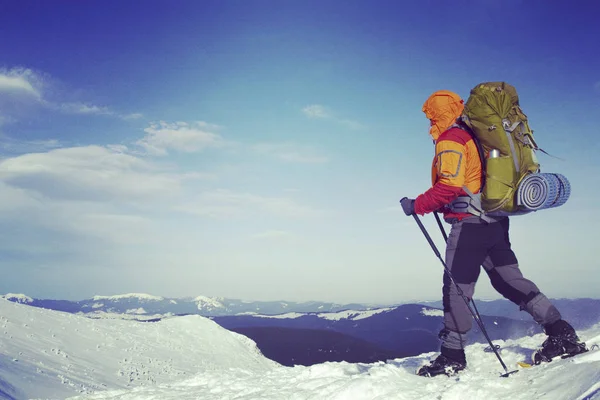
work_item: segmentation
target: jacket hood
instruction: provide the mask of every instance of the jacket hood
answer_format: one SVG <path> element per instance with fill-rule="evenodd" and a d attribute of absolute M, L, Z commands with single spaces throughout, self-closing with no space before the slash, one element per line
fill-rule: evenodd
<path fill-rule="evenodd" d="M 434 141 L 453 124 L 462 113 L 464 108 L 464 102 L 459 95 L 453 92 L 445 90 L 441 90 L 433 93 L 424 103 L 422 110 L 431 123 L 431 127 L 429 132 Z"/>

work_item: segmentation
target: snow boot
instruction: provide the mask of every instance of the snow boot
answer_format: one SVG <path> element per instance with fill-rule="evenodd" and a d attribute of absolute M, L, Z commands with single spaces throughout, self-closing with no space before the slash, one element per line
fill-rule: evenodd
<path fill-rule="evenodd" d="M 543 362 L 551 362 L 553 358 L 560 356 L 564 358 L 570 357 L 588 351 L 585 343 L 580 341 L 573 327 L 567 322 L 561 319 L 553 323 L 544 326 L 544 330 L 548 337 L 542 344 L 541 348 L 532 355 L 532 361 L 536 366 Z"/>
<path fill-rule="evenodd" d="M 416 371 L 418 376 L 432 377 L 443 374 L 451 376 L 466 368 L 466 361 L 465 354 L 463 349 L 450 349 L 443 346 L 441 348 L 441 354 L 429 364 L 421 367 Z"/>

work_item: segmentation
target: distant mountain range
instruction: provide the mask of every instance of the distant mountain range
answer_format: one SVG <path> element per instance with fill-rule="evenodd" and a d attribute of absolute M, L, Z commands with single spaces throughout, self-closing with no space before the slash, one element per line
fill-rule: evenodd
<path fill-rule="evenodd" d="M 222 327 L 244 334 L 254 340 L 266 356 L 270 353 L 277 353 L 278 357 L 273 359 L 283 364 L 294 357 L 296 363 L 306 360 L 308 366 L 320 361 L 325 355 L 329 355 L 328 361 L 356 361 L 367 362 L 418 355 L 427 352 L 438 351 L 440 343 L 438 334 L 443 325 L 442 310 L 418 304 L 408 304 L 395 307 L 376 310 L 332 313 L 304 314 L 287 314 L 275 316 L 261 316 L 255 315 L 210 317 Z M 512 339 L 540 333 L 541 329 L 532 321 L 521 321 L 503 317 L 481 315 L 491 340 L 504 339 Z M 469 336 L 471 342 L 486 342 L 485 338 L 475 324 Z M 292 330 L 296 330 L 294 343 L 290 343 L 289 335 Z M 339 342 L 330 342 L 334 333 Z M 347 346 L 340 346 L 339 341 L 343 341 Z"/>
<path fill-rule="evenodd" d="M 81 314 L 91 318 L 118 318 L 152 322 L 178 315 L 197 314 L 208 317 L 224 328 L 243 334 L 253 340 L 265 356 L 285 365 L 311 365 L 327 361 L 370 362 L 406 357 L 439 350 L 438 333 L 443 326 L 441 302 L 425 302 L 421 304 L 404 304 L 385 307 L 361 304 L 339 304 L 319 302 L 252 302 L 235 299 L 200 297 L 192 298 L 166 298 L 142 294 L 129 294 L 114 296 L 99 296 L 79 301 L 33 299 L 24 295 L 8 294 L 3 296 L 8 300 L 36 307 Z M 506 300 L 475 301 L 491 340 L 513 339 L 542 332 L 541 328 L 528 315 Z M 586 329 L 600 321 L 600 299 L 558 299 L 552 301 L 558 306 L 564 317 L 578 329 Z M 469 336 L 469 342 L 487 342 L 475 322 Z"/>
<path fill-rule="evenodd" d="M 195 314 L 206 316 L 215 316 L 249 314 L 273 315 L 291 312 L 307 313 L 314 312 L 335 312 L 349 309 L 360 310 L 382 307 L 378 305 L 350 304 L 341 304 L 322 302 L 247 301 L 238 299 L 199 296 L 194 298 L 168 298 L 144 294 L 133 293 L 113 296 L 95 296 L 91 298 L 78 301 L 42 299 L 35 299 L 22 294 L 8 294 L 1 296 L 8 300 L 37 307 L 72 313 L 112 313 L 136 315 L 172 315 Z"/>

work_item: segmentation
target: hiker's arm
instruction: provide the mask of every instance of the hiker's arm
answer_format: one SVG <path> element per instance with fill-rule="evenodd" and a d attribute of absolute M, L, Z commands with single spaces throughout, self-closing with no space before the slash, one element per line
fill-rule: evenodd
<path fill-rule="evenodd" d="M 464 154 L 466 153 L 464 145 L 451 140 L 446 140 L 436 143 L 436 161 L 437 181 L 430 189 L 416 198 L 414 206 L 415 213 L 422 215 L 428 213 L 438 210 L 451 202 L 461 194 L 465 179 L 466 160 Z"/>

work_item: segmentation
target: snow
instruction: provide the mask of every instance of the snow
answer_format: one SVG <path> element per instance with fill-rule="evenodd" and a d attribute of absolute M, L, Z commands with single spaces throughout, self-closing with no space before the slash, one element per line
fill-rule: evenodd
<path fill-rule="evenodd" d="M 215 299 L 208 297 L 203 296 L 199 296 L 194 299 L 195 302 L 197 302 L 197 306 L 199 310 L 205 309 L 209 309 L 224 308 L 224 306 L 221 302 L 216 299 Z"/>
<path fill-rule="evenodd" d="M 278 364 L 263 357 L 252 341 L 243 336 L 226 330 L 207 318 L 194 315 L 166 319 L 159 322 L 142 322 L 113 319 L 92 319 L 77 315 L 17 304 L 1 299 L 0 304 L 0 395 L 10 385 L 20 390 L 14 398 L 64 398 L 106 389 L 123 389 L 170 383 L 190 377 L 202 372 L 227 374 L 231 365 L 260 375 Z"/>
<path fill-rule="evenodd" d="M 134 309 L 130 309 L 126 310 L 126 314 L 146 314 L 146 312 L 143 307 L 142 309 L 140 306 L 140 308 Z"/>
<path fill-rule="evenodd" d="M 273 315 L 269 315 L 253 313 L 253 314 L 249 313 L 245 313 L 245 315 L 253 315 L 258 318 L 277 319 L 292 319 L 299 318 L 304 316 L 311 315 L 310 313 L 296 313 L 291 313 L 279 314 Z"/>
<path fill-rule="evenodd" d="M 443 317 L 445 315 L 444 314 L 443 310 L 430 308 L 425 308 L 424 306 L 421 313 L 426 316 L 439 316 Z"/>
<path fill-rule="evenodd" d="M 165 298 L 161 297 L 148 294 L 138 293 L 128 293 L 130 294 L 125 294 L 109 296 L 94 296 L 93 299 L 94 301 L 105 300 L 112 300 L 129 299 L 131 298 L 140 300 L 153 301 L 161 301 Z"/>
<path fill-rule="evenodd" d="M 332 362 L 310 366 L 284 367 L 263 357 L 251 340 L 222 328 L 207 318 L 199 316 L 178 316 L 152 323 L 109 319 L 94 319 L 0 300 L 0 394 L 10 391 L 11 386 L 18 389 L 13 398 L 92 400 L 189 400 L 193 399 L 214 400 L 232 399 L 243 400 L 317 399 L 328 400 L 477 399 L 496 400 L 513 399 L 600 400 L 600 351 L 593 351 L 571 358 L 521 370 L 507 378 L 498 377 L 504 371 L 493 353 L 484 352 L 485 344 L 474 344 L 467 347 L 468 368 L 456 377 L 423 378 L 413 374 L 416 368 L 433 357 L 435 353 L 369 364 L 356 364 Z M 532 337 L 494 342 L 502 346 L 501 356 L 512 371 L 517 361 L 525 360 L 544 339 L 543 333 Z M 600 323 L 579 335 L 589 343 L 600 343 Z"/>
<path fill-rule="evenodd" d="M 321 313 L 315 314 L 320 318 L 330 320 L 341 320 L 343 319 L 358 320 L 370 317 L 371 316 L 385 312 L 391 311 L 394 308 L 382 308 L 378 309 L 364 311 L 348 310 L 332 313 Z"/>
<path fill-rule="evenodd" d="M 134 314 L 120 313 L 100 311 L 88 312 L 90 313 L 78 312 L 74 314 L 88 318 L 97 319 L 115 319 L 126 320 L 147 321 L 163 319 L 174 316 L 174 313 L 156 314 Z"/>
<path fill-rule="evenodd" d="M 26 303 L 31 303 L 35 300 L 23 294 L 16 294 L 8 293 L 2 296 L 2 298 L 4 298 L 8 300 L 16 301 L 16 302 L 25 304 Z"/>
<path fill-rule="evenodd" d="M 318 313 L 294 313 L 296 312 L 273 315 L 264 315 L 255 313 L 251 314 L 260 318 L 285 319 L 294 319 L 310 315 L 319 317 L 321 319 L 338 321 L 343 319 L 356 320 L 367 318 L 374 315 L 392 310 L 394 308 L 382 308 L 380 309 L 370 310 L 364 311 L 348 310 L 336 312 Z M 246 315 L 250 315 L 250 313 L 245 313 Z M 237 315 L 243 315 L 242 313 Z"/>

